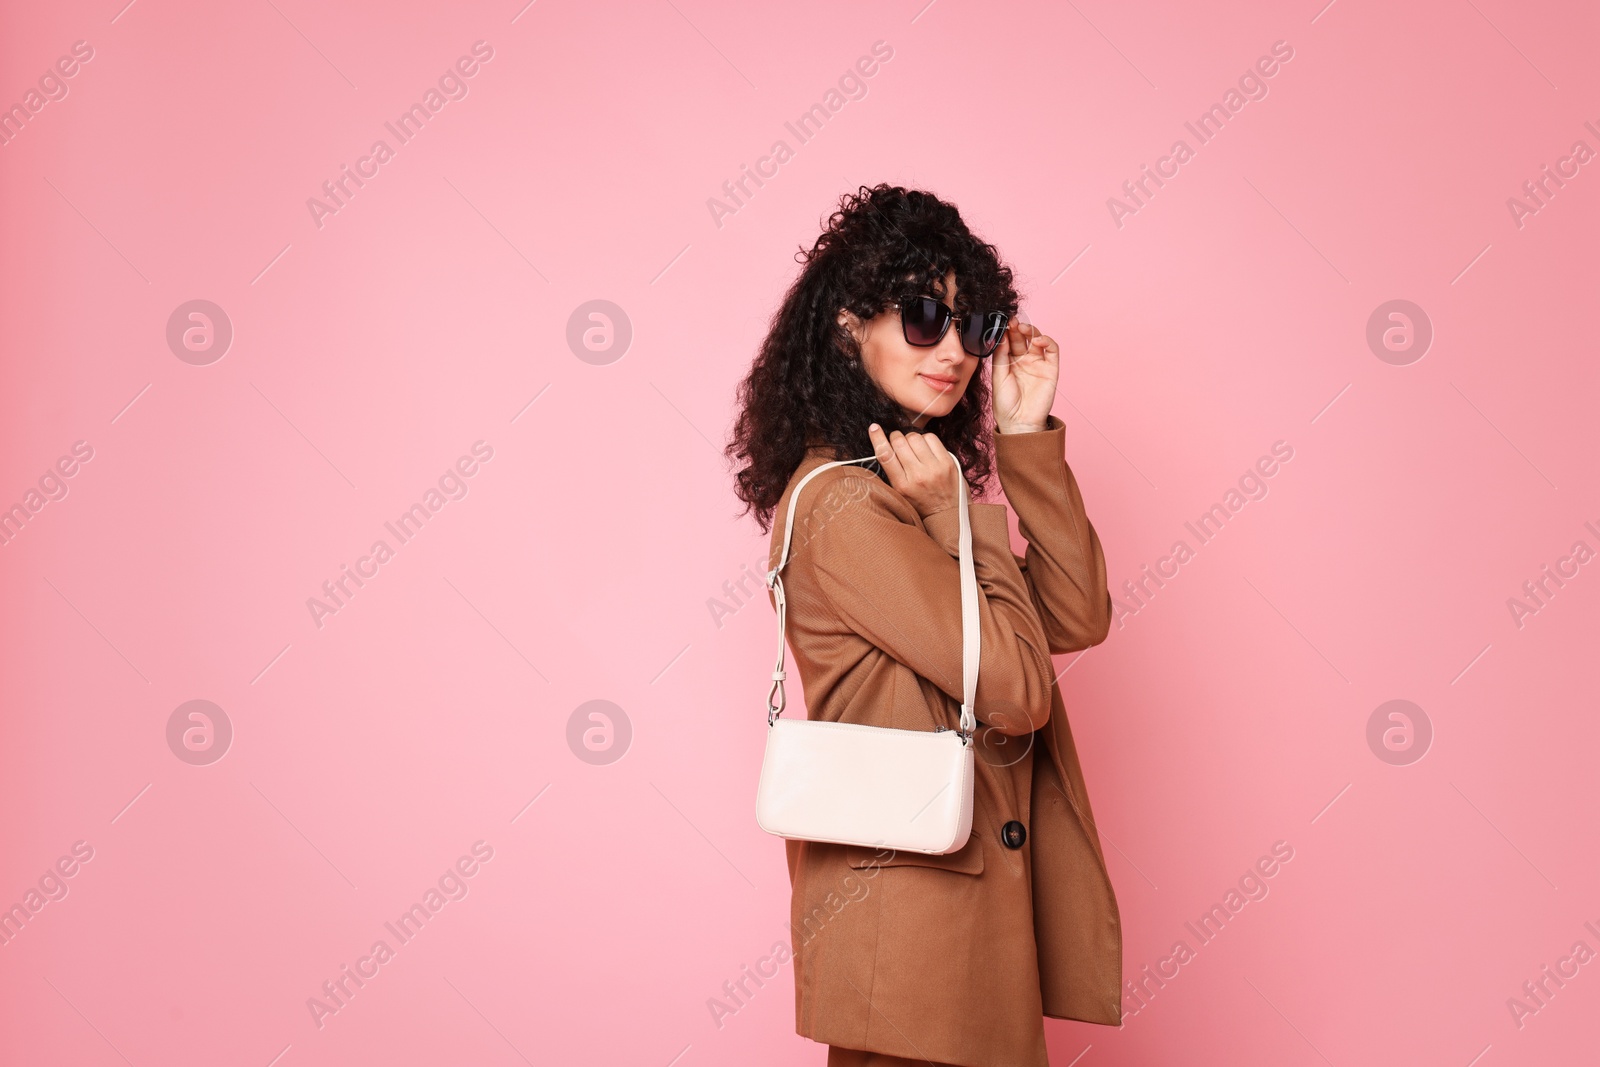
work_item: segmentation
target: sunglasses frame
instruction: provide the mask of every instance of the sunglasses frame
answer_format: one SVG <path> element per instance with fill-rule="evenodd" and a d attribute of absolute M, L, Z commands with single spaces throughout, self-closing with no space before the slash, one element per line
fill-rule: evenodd
<path fill-rule="evenodd" d="M 907 343 L 916 347 L 935 347 L 942 341 L 953 323 L 959 322 L 958 337 L 964 335 L 968 318 L 977 315 L 999 315 L 1002 319 L 996 339 L 984 353 L 975 353 L 962 344 L 962 351 L 979 359 L 985 359 L 992 355 L 1003 339 L 1010 322 L 1009 313 L 999 311 L 987 312 L 968 311 L 959 315 L 935 296 L 924 294 L 914 299 L 921 300 L 931 300 L 945 310 L 945 321 L 936 338 L 930 342 L 918 343 L 910 338 L 908 325 L 906 321 L 906 306 L 897 301 L 890 302 L 889 306 L 899 310 L 903 336 Z"/>

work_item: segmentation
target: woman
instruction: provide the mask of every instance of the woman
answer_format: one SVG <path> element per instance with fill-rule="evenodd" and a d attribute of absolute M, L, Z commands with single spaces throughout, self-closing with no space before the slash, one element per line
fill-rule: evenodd
<path fill-rule="evenodd" d="M 977 1067 L 1036 1067 L 1047 1064 L 1042 1016 L 1120 1024 L 1121 923 L 1050 657 L 1102 642 L 1113 618 L 1102 549 L 1064 455 L 1064 424 L 1050 413 L 1060 365 L 1057 342 L 1016 319 L 1019 297 L 995 249 L 970 233 L 955 207 L 925 192 L 881 185 L 843 198 L 783 302 L 739 393 L 741 410 L 728 453 L 741 460 L 736 492 L 773 538 L 769 567 L 776 565 L 794 485 L 821 462 L 875 455 L 882 471 L 851 464 L 822 471 L 804 492 L 784 573 L 789 639 L 811 718 L 920 730 L 957 726 L 962 690 L 957 456 L 975 495 L 982 494 L 993 462 L 1028 545 L 1024 558 L 1011 550 L 1005 504 L 969 504 L 982 644 L 975 708 L 979 722 L 972 838 L 955 854 L 929 855 L 787 840 L 798 1034 L 829 1044 L 828 1065 L 956 1064 Z"/>

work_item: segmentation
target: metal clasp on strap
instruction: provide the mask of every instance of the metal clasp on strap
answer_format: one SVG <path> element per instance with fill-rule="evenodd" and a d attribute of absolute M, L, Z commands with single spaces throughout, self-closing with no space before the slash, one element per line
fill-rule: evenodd
<path fill-rule="evenodd" d="M 772 674 L 772 682 L 767 698 L 769 727 L 773 724 L 776 718 L 780 716 L 786 705 L 786 697 L 783 684 L 785 677 L 785 672 L 781 669 L 776 669 Z M 774 704 L 773 698 L 776 693 L 778 703 Z"/>
<path fill-rule="evenodd" d="M 965 731 L 961 730 L 951 731 L 949 727 L 942 725 L 937 725 L 934 729 L 934 733 L 945 732 L 955 732 L 964 746 L 970 747 L 972 741 L 973 733 L 969 731 Z"/>

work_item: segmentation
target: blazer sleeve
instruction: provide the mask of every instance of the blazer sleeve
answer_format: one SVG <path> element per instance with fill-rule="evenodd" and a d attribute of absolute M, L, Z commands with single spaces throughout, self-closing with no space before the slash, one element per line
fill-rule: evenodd
<path fill-rule="evenodd" d="M 962 698 L 962 628 L 959 562 L 959 515 L 956 504 L 921 519 L 909 500 L 874 476 L 861 477 L 867 490 L 820 525 L 810 539 L 812 564 L 820 591 L 849 628 L 959 702 Z M 1046 635 L 1011 545 L 1005 505 L 969 503 L 981 644 L 974 712 L 979 721 L 1007 735 L 1022 735 L 1044 727 L 1050 716 L 1053 676 Z"/>
<path fill-rule="evenodd" d="M 1052 414 L 1044 430 L 1019 434 L 994 434 L 997 469 L 1005 495 L 1018 515 L 1020 531 L 1027 544 L 1021 568 L 1047 637 L 1049 653 L 1058 654 L 1087 648 L 1105 640 L 1114 614 L 1101 541 L 1088 518 L 1076 478 L 1064 458 L 1065 433 L 1062 421 Z"/>

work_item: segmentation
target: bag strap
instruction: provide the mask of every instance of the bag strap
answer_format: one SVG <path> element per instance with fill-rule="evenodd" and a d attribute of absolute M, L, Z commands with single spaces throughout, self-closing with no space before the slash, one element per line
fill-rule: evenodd
<path fill-rule="evenodd" d="M 960 733 L 963 743 L 969 744 L 976 725 L 974 706 L 981 648 L 976 579 L 968 505 L 968 484 L 957 457 L 951 454 L 960 482 L 958 495 L 960 576 L 963 658 L 962 666 L 963 692 L 960 721 Z M 767 573 L 767 586 L 774 593 L 779 633 L 777 656 L 767 700 L 769 728 L 785 708 L 786 599 L 780 574 L 788 559 L 798 501 L 805 486 L 815 476 L 828 468 L 854 463 L 877 461 L 875 456 L 827 462 L 809 472 L 793 490 L 786 516 L 783 545 L 777 565 Z"/>

